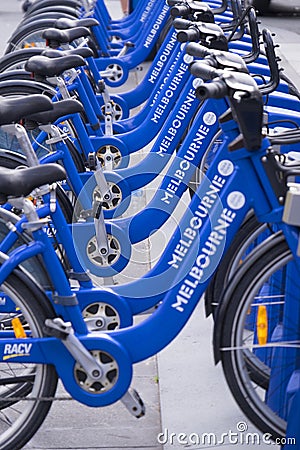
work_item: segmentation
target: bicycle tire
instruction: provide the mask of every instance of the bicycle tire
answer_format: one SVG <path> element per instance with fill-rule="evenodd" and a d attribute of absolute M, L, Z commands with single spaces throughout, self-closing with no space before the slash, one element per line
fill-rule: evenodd
<path fill-rule="evenodd" d="M 37 10 L 33 11 L 29 14 L 24 16 L 22 22 L 20 23 L 23 23 L 28 20 L 32 18 L 40 16 L 41 14 L 50 13 L 56 13 L 56 12 L 60 13 L 64 13 L 68 15 L 72 15 L 75 19 L 80 17 L 80 12 L 75 10 L 72 6 L 72 8 L 61 5 L 63 6 L 50 6 L 42 8 L 40 8 Z"/>
<path fill-rule="evenodd" d="M 44 48 L 30 48 L 26 49 L 22 49 L 11 52 L 3 55 L 0 60 L 0 72 L 4 72 L 15 69 L 24 69 L 24 66 L 28 59 L 33 56 L 40 55 Z"/>
<path fill-rule="evenodd" d="M 31 373 L 34 369 L 34 375 L 31 379 L 30 391 L 36 400 L 26 400 L 27 390 L 25 395 L 21 394 L 17 409 L 14 401 L 9 404 L 9 397 L 4 397 L 8 403 L 4 411 L 0 410 L 1 423 L 0 446 L 1 450 L 10 450 L 21 449 L 27 443 L 40 427 L 47 415 L 52 402 L 51 400 L 38 400 L 38 398 L 53 398 L 55 394 L 57 385 L 57 377 L 55 369 L 52 365 L 41 364 L 37 365 L 28 365 L 24 368 L 24 364 L 13 362 L 14 369 L 8 370 L 9 364 L 1 361 L 0 371 L 4 370 L 4 374 L 3 378 L 8 386 L 7 391 L 14 397 L 18 391 L 20 395 L 20 381 L 18 382 L 27 370 Z M 42 291 L 37 288 L 36 285 L 17 269 L 13 274 L 9 276 L 1 288 L 4 294 L 8 295 L 18 309 L 18 316 L 22 318 L 26 323 L 26 328 L 31 331 L 31 337 L 40 337 L 44 336 L 44 325 L 45 319 L 54 316 L 53 310 L 48 300 Z M 5 389 L 4 381 L 2 381 L 1 390 Z M 25 386 L 30 382 L 21 382 Z M 18 387 L 14 391 L 14 386 Z"/>
<path fill-rule="evenodd" d="M 42 12 L 41 10 L 41 13 L 31 16 L 22 20 L 19 25 L 18 30 L 19 31 L 32 22 L 38 20 L 50 20 L 54 19 L 55 20 L 59 19 L 64 18 L 71 20 L 77 20 L 78 16 L 74 14 L 71 14 L 67 12 L 54 12 L 56 11 L 48 12 Z M 16 32 L 16 30 L 12 36 L 11 34 L 11 39 L 13 38 Z"/>
<path fill-rule="evenodd" d="M 32 12 L 42 8 L 53 6 L 53 7 L 57 6 L 57 0 L 41 0 L 38 2 L 36 2 L 30 6 L 29 7 L 25 13 L 25 17 L 31 14 Z M 75 0 L 64 0 L 60 2 L 60 5 L 69 6 L 67 7 L 75 8 L 79 8 L 82 6 L 80 2 Z"/>
<path fill-rule="evenodd" d="M 20 49 L 26 48 L 26 38 L 27 40 L 31 37 L 33 45 L 27 44 L 36 47 L 43 48 L 46 46 L 45 41 L 42 37 L 43 31 L 54 26 L 56 19 L 44 19 L 38 20 L 38 19 L 31 22 L 23 27 L 19 31 L 18 28 L 9 39 L 8 44 L 5 50 L 4 54 L 10 53 Z"/>
<path fill-rule="evenodd" d="M 265 295 L 263 289 L 267 282 L 276 278 L 281 272 L 293 259 L 292 255 L 283 237 L 280 233 L 271 238 L 268 245 L 261 245 L 262 252 L 257 252 L 256 256 L 248 258 L 242 265 L 240 270 L 231 281 L 227 287 L 222 300 L 222 306 L 223 310 L 222 319 L 219 323 L 219 345 L 223 370 L 228 385 L 235 399 L 242 410 L 246 415 L 262 432 L 271 434 L 273 438 L 285 436 L 286 428 L 286 421 L 276 410 L 266 404 L 263 400 L 274 395 L 274 385 L 271 393 L 267 391 L 261 399 L 262 392 L 253 382 L 248 371 L 246 370 L 245 357 L 249 358 L 250 346 L 253 346 L 253 342 L 244 347 L 246 317 L 250 307 L 257 308 L 258 303 L 261 304 L 259 298 L 263 299 Z M 277 370 L 281 369 L 281 361 L 273 355 L 272 364 L 277 364 Z M 257 359 L 255 352 L 252 347 L 252 359 Z M 268 295 L 267 302 L 270 308 L 272 304 Z M 273 347 L 278 347 L 279 339 L 277 339 Z M 269 348 L 272 341 L 270 336 L 268 340 Z M 248 338 L 254 340 L 250 332 Z M 279 296 L 279 285 L 277 285 L 278 292 L 277 297 Z"/>

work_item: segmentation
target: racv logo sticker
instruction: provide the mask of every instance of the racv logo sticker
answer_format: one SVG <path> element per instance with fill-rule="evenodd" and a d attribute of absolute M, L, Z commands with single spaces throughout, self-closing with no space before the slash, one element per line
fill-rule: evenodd
<path fill-rule="evenodd" d="M 6 360 L 17 357 L 29 356 L 31 351 L 32 345 L 31 343 L 21 343 L 19 344 L 5 344 L 4 349 L 3 356 L 3 360 Z"/>

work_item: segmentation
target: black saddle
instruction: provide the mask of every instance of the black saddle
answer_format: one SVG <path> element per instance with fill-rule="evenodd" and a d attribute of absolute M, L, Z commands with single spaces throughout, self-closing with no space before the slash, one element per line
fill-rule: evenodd
<path fill-rule="evenodd" d="M 75 28 L 61 30 L 56 28 L 49 28 L 42 33 L 42 37 L 47 40 L 50 47 L 57 46 L 57 47 L 62 44 L 66 44 L 83 37 L 89 36 L 90 32 L 88 28 L 84 27 L 79 27 Z"/>
<path fill-rule="evenodd" d="M 35 122 L 39 124 L 47 124 L 56 122 L 60 118 L 67 115 L 82 112 L 83 108 L 82 104 L 78 101 L 74 99 L 67 99 L 57 102 L 53 103 L 53 109 L 50 111 L 46 111 L 33 114 L 26 117 L 27 120 Z"/>
<path fill-rule="evenodd" d="M 26 63 L 25 66 L 25 70 L 26 70 L 37 75 L 44 76 L 44 77 L 59 76 L 65 71 L 74 68 L 85 65 L 85 61 L 81 56 L 77 55 L 68 55 L 60 57 L 59 60 L 40 55 L 31 57 Z"/>
<path fill-rule="evenodd" d="M 28 196 L 35 188 L 58 181 L 64 180 L 66 177 L 65 171 L 63 167 L 57 164 L 47 164 L 21 169 L 9 169 L 0 167 L 0 203 L 3 204 L 7 202 L 9 196 L 15 197 Z"/>
<path fill-rule="evenodd" d="M 84 58 L 86 58 L 90 57 L 94 55 L 94 52 L 88 47 L 77 47 L 79 48 L 74 48 L 66 50 L 58 50 L 49 48 L 42 51 L 41 55 L 45 56 L 49 58 L 56 58 L 69 55 L 78 55 Z"/>
<path fill-rule="evenodd" d="M 38 95 L 31 95 L 19 97 L 12 98 L 4 97 L 0 97 L 0 125 L 4 125 L 13 123 L 18 121 L 24 118 L 30 114 L 37 113 L 43 111 L 47 111 L 53 109 L 52 101 L 46 96 L 37 94 Z"/>
<path fill-rule="evenodd" d="M 90 18 L 74 19 L 75 20 L 64 18 L 60 18 L 54 23 L 54 27 L 59 29 L 63 29 L 81 27 L 85 27 L 89 28 L 93 26 L 98 26 L 99 22 L 95 19 L 94 18 Z"/>

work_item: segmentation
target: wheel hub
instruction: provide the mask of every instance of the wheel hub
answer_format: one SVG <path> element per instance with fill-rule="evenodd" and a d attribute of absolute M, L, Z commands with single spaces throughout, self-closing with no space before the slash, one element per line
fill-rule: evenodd
<path fill-rule="evenodd" d="M 112 145 L 106 145 L 101 147 L 100 147 L 97 152 L 97 156 L 99 161 L 103 168 L 107 167 L 108 166 L 112 168 L 113 170 L 119 167 L 120 164 L 122 159 L 122 155 L 119 149 L 116 147 Z"/>
<path fill-rule="evenodd" d="M 102 394 L 112 389 L 118 380 L 119 374 L 119 369 L 118 365 L 116 361 L 112 356 L 105 352 L 100 350 L 94 350 L 90 352 L 95 359 L 100 363 L 102 370 L 102 374 L 100 378 L 96 381 L 91 379 L 79 363 L 75 363 L 74 372 L 75 379 L 79 386 L 85 391 L 94 394 Z"/>
<path fill-rule="evenodd" d="M 107 237 L 108 243 L 108 254 L 102 255 L 99 251 L 97 243 L 96 236 L 93 236 L 88 242 L 86 249 L 87 255 L 89 259 L 94 265 L 102 267 L 108 267 L 116 263 L 120 256 L 121 248 L 120 244 L 116 238 L 108 233 Z"/>
<path fill-rule="evenodd" d="M 120 327 L 120 317 L 117 310 L 110 305 L 106 303 L 102 302 L 96 302 L 87 306 L 82 312 L 82 314 L 87 325 L 89 331 L 114 330 Z"/>
<path fill-rule="evenodd" d="M 101 197 L 101 195 L 100 191 L 98 187 L 95 188 L 93 194 L 93 199 L 96 201 L 101 201 L 102 203 L 102 207 L 106 210 L 112 210 L 116 208 L 122 201 L 122 192 L 119 186 L 116 184 L 112 182 L 107 182 L 107 187 L 108 185 L 110 195 Z"/>

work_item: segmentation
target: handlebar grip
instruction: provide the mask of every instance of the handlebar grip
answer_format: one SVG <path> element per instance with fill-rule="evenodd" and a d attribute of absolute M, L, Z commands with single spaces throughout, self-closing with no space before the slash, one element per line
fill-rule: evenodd
<path fill-rule="evenodd" d="M 223 71 L 217 69 L 209 65 L 202 62 L 194 61 L 196 62 L 192 62 L 189 69 L 192 75 L 196 77 L 200 78 L 204 80 L 213 80 L 213 79 L 218 77 L 223 74 Z"/>
<path fill-rule="evenodd" d="M 213 98 L 218 99 L 222 98 L 226 96 L 228 92 L 228 88 L 224 81 L 220 80 L 207 84 L 204 84 L 200 86 L 196 89 L 196 97 L 201 100 L 205 100 L 209 98 Z"/>
<path fill-rule="evenodd" d="M 172 17 L 176 17 L 183 16 L 181 17 L 188 16 L 191 12 L 191 11 L 188 5 L 175 5 L 177 6 L 173 6 L 170 10 L 170 14 Z"/>
<path fill-rule="evenodd" d="M 193 26 L 193 22 L 189 20 L 180 18 L 175 18 L 173 22 L 173 25 L 176 30 L 187 30 L 192 24 Z"/>
<path fill-rule="evenodd" d="M 191 43 L 188 43 L 185 49 L 185 52 L 190 55 L 193 56 L 201 58 L 203 58 L 210 55 L 211 53 L 212 52 L 205 47 L 200 44 L 193 42 L 189 42 Z"/>
<path fill-rule="evenodd" d="M 198 41 L 199 39 L 199 31 L 193 28 L 186 30 L 182 30 L 177 33 L 177 39 L 179 42 Z"/>

